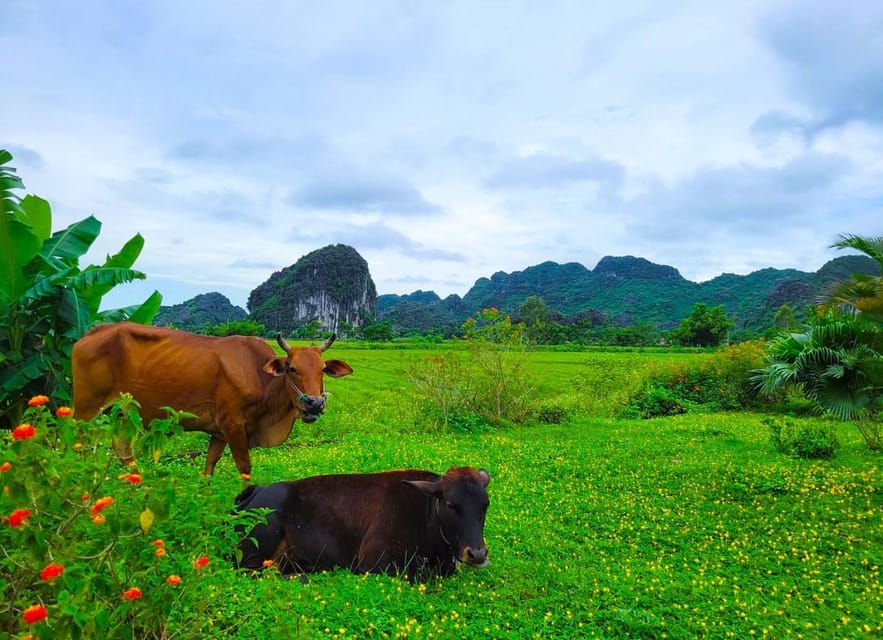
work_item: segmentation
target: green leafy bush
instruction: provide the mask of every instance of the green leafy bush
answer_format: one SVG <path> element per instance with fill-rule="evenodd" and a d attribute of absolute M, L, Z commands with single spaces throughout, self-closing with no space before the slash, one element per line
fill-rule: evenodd
<path fill-rule="evenodd" d="M 510 317 L 504 316 L 496 309 L 485 309 L 466 321 L 463 326 L 467 348 L 465 352 L 450 352 L 431 355 L 418 361 L 409 368 L 408 376 L 414 386 L 417 405 L 418 421 L 442 426 L 449 428 L 458 424 L 475 426 L 475 417 L 492 424 L 523 423 L 531 416 L 530 402 L 534 391 L 526 360 L 527 352 L 523 325 L 512 322 Z"/>
<path fill-rule="evenodd" d="M 210 522 L 207 514 L 227 511 L 219 507 L 210 485 L 204 485 L 198 495 L 182 495 L 174 490 L 175 478 L 150 463 L 174 428 L 175 414 L 159 422 L 154 430 L 141 431 L 135 402 L 124 396 L 106 413 L 87 423 L 73 419 L 69 407 L 58 407 L 55 417 L 49 412 L 47 396 L 33 397 L 19 424 L 0 447 L 0 591 L 4 595 L 0 609 L 0 636 L 29 633 L 42 638 L 164 638 L 170 618 L 191 615 L 181 605 L 186 592 L 200 593 L 219 564 L 228 572 L 228 562 L 220 561 L 234 545 L 231 521 Z M 146 464 L 122 468 L 110 444 L 121 428 L 136 437 L 135 450 L 146 455 Z"/>
<path fill-rule="evenodd" d="M 769 427 L 771 442 L 776 450 L 789 456 L 812 459 L 827 459 L 832 457 L 838 445 L 836 434 L 832 424 L 825 422 L 814 421 L 808 423 L 798 422 L 788 417 L 770 417 L 763 419 L 763 423 Z"/>
<path fill-rule="evenodd" d="M 245 336 L 263 336 L 266 332 L 265 325 L 249 320 L 244 320 L 240 321 L 232 321 L 211 326 L 207 330 L 208 335 L 221 337 L 238 335 Z"/>

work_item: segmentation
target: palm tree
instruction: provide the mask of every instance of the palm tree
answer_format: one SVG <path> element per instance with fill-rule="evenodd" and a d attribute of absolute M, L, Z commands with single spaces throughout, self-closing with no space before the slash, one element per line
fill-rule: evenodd
<path fill-rule="evenodd" d="M 780 333 L 767 347 L 767 367 L 755 372 L 752 379 L 762 392 L 771 393 L 790 383 L 801 387 L 805 396 L 817 403 L 820 408 L 843 420 L 854 420 L 870 449 L 879 451 L 883 446 L 883 433 L 878 417 L 883 405 L 883 276 L 853 274 L 849 280 L 832 285 L 825 290 L 814 315 L 802 331 Z M 879 263 L 883 274 L 883 237 L 868 238 L 852 235 L 842 235 L 832 247 L 857 249 Z"/>
<path fill-rule="evenodd" d="M 876 276 L 856 273 L 847 281 L 835 283 L 824 289 L 820 301 L 820 306 L 826 310 L 836 306 L 844 306 L 853 310 L 872 322 L 883 323 L 883 237 L 866 237 L 855 235 L 841 235 L 838 241 L 830 246 L 834 248 L 857 250 L 874 260 L 879 265 L 881 275 Z"/>

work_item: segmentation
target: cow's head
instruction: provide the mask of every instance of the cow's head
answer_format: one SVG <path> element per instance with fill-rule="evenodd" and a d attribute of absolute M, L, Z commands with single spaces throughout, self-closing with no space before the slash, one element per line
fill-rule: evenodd
<path fill-rule="evenodd" d="M 432 497 L 435 501 L 435 508 L 438 518 L 441 535 L 459 561 L 475 567 L 485 567 L 488 561 L 488 551 L 483 538 L 483 531 L 489 500 L 486 489 L 490 481 L 489 473 L 484 469 L 475 469 L 470 467 L 450 468 L 438 481 L 403 481 L 407 484 Z"/>
<path fill-rule="evenodd" d="M 288 393 L 293 403 L 300 411 L 300 416 L 303 421 L 309 423 L 313 422 L 325 411 L 325 397 L 323 376 L 328 375 L 335 378 L 350 375 L 354 371 L 348 364 L 339 360 L 323 360 L 322 353 L 331 346 L 336 337 L 333 333 L 320 347 L 291 347 L 284 340 L 281 335 L 277 335 L 277 342 L 287 355 L 270 359 L 263 367 L 266 372 L 275 376 L 284 377 Z"/>

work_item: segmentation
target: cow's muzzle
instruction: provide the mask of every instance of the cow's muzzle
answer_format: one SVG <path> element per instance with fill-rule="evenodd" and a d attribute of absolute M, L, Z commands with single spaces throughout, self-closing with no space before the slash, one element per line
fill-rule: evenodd
<path fill-rule="evenodd" d="M 325 411 L 325 398 L 320 396 L 312 396 L 302 395 L 299 399 L 302 405 L 301 412 L 301 417 L 304 422 L 311 423 L 317 420 L 320 415 Z"/>
<path fill-rule="evenodd" d="M 462 551 L 459 560 L 463 563 L 476 568 L 485 568 L 488 564 L 488 549 L 483 545 L 480 547 L 465 547 Z"/>

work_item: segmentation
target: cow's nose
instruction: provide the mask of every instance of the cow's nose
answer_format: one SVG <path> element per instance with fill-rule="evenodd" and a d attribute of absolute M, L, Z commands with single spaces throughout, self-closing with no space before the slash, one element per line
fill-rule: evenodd
<path fill-rule="evenodd" d="M 487 563 L 488 552 L 486 547 L 483 546 L 479 548 L 469 547 L 466 548 L 467 562 L 472 565 L 481 566 Z"/>
<path fill-rule="evenodd" d="M 313 413 L 320 413 L 324 409 L 325 403 L 325 399 L 320 396 L 305 396 L 302 400 L 306 411 Z"/>

